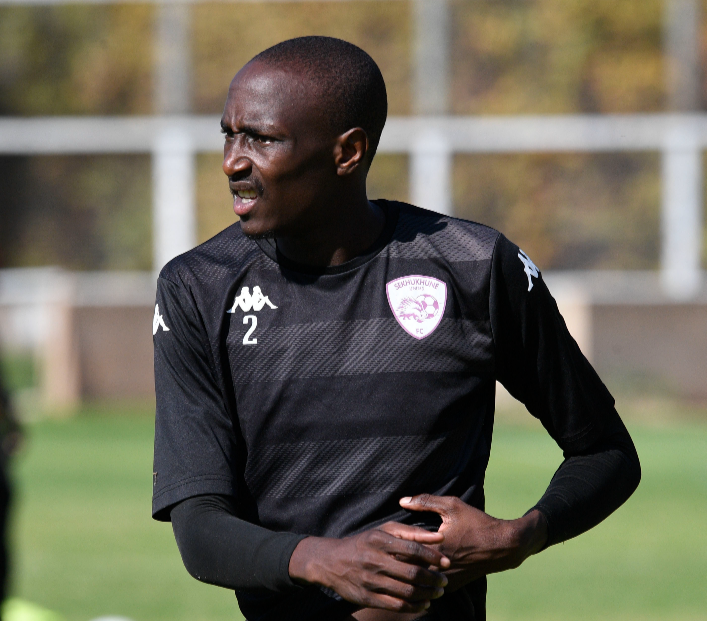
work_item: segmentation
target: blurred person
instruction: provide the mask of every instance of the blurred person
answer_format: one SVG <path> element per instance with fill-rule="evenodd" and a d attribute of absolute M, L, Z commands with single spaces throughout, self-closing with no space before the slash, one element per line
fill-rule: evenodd
<path fill-rule="evenodd" d="M 530 556 L 590 529 L 621 505 L 639 484 L 640 466 L 632 441 L 614 407 L 614 400 L 570 336 L 538 269 L 527 255 L 494 229 L 400 203 L 366 198 L 366 179 L 387 115 L 386 89 L 377 65 L 364 51 L 344 41 L 325 37 L 306 37 L 283 42 L 259 54 L 238 72 L 231 83 L 221 122 L 225 138 L 223 165 L 240 221 L 205 243 L 170 262 L 160 273 L 153 325 L 157 403 L 152 517 L 171 523 L 187 571 L 199 580 L 235 590 L 242 613 L 250 620 L 485 620 L 486 575 L 517 567 Z M 497 379 L 539 419 L 565 455 L 544 496 L 520 518 L 500 521 L 484 512 L 484 475 L 490 454 Z"/>
<path fill-rule="evenodd" d="M 13 410 L 9 394 L 6 389 L 0 372 L 0 604 L 6 600 L 9 572 L 8 533 L 7 529 L 11 502 L 11 487 L 8 470 L 8 463 L 19 447 L 22 438 L 21 429 Z"/>

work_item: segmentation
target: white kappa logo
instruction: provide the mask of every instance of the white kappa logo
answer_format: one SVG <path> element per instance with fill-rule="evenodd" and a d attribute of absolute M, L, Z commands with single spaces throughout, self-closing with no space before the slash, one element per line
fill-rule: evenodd
<path fill-rule="evenodd" d="M 431 277 L 419 275 L 409 275 L 394 280 L 387 283 L 386 288 L 389 304 L 395 318 L 401 327 L 409 334 L 419 340 L 426 338 L 438 327 L 444 314 L 447 296 L 447 285 L 442 281 Z"/>
<path fill-rule="evenodd" d="M 245 286 L 241 290 L 240 294 L 236 296 L 232 308 L 226 312 L 234 314 L 238 307 L 245 312 L 262 310 L 265 305 L 272 309 L 279 308 L 271 302 L 267 296 L 264 296 L 259 286 L 254 286 L 252 295 L 249 290 L 249 287 Z"/>
<path fill-rule="evenodd" d="M 163 317 L 159 312 L 159 307 L 157 303 L 155 306 L 155 314 L 153 318 L 153 337 L 161 326 L 165 332 L 169 332 L 170 330 L 166 325 L 164 321 Z"/>
<path fill-rule="evenodd" d="M 533 286 L 532 277 L 539 278 L 539 270 L 525 252 L 519 249 L 518 257 L 524 265 L 524 270 L 527 276 L 528 280 L 528 292 L 532 290 Z"/>

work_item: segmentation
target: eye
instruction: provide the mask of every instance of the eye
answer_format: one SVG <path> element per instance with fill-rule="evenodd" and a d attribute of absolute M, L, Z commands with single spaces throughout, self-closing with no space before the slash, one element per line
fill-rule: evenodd
<path fill-rule="evenodd" d="M 254 132 L 248 132 L 248 137 L 254 141 L 263 144 L 269 144 L 273 142 L 273 138 Z"/>
<path fill-rule="evenodd" d="M 227 138 L 231 138 L 234 136 L 234 132 L 229 128 L 225 126 L 221 126 L 221 133 Z"/>

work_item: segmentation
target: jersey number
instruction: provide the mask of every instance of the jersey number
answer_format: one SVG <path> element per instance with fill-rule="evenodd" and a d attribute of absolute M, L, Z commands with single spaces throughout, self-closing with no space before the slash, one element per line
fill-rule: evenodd
<path fill-rule="evenodd" d="M 243 345 L 252 345 L 257 344 L 257 338 L 250 339 L 257 326 L 257 316 L 253 315 L 247 315 L 243 317 L 243 325 L 250 323 L 251 327 L 247 331 L 243 338 Z"/>

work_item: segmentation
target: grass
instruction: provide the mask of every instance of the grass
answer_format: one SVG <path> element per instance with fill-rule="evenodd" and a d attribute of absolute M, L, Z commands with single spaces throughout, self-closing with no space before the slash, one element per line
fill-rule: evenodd
<path fill-rule="evenodd" d="M 15 554 L 14 595 L 58 612 L 69 621 L 86 621 L 103 615 L 122 615 L 137 621 L 236 621 L 240 618 L 232 592 L 195 582 L 184 570 L 169 526 L 150 520 L 152 421 L 149 414 L 132 409 L 130 413 L 87 411 L 70 420 L 33 423 L 25 451 L 16 463 L 17 501 L 14 524 Z M 707 618 L 707 528 L 707 424 L 675 423 L 659 428 L 645 424 L 631 429 L 643 462 L 643 483 L 632 499 L 609 520 L 581 538 L 550 549 L 514 571 L 489 578 L 489 616 L 492 621 L 516 619 L 570 620 L 599 619 L 697 620 Z M 499 422 L 487 478 L 488 512 L 503 518 L 521 514 L 537 500 L 561 458 L 559 451 L 539 427 Z"/>
<path fill-rule="evenodd" d="M 631 429 L 642 463 L 643 480 L 634 496 L 608 520 L 581 537 L 550 549 L 530 559 L 518 570 L 490 577 L 488 605 L 490 619 L 588 619 L 659 619 L 668 620 L 707 619 L 707 533 L 704 528 L 707 509 L 707 425 L 683 425 L 660 429 L 641 427 Z M 501 517 L 514 517 L 528 509 L 543 491 L 543 486 L 561 459 L 559 451 L 541 430 L 508 427 L 499 429 L 487 478 L 488 512 Z"/>

